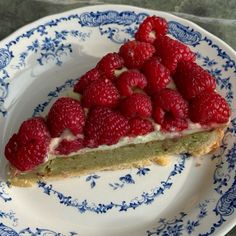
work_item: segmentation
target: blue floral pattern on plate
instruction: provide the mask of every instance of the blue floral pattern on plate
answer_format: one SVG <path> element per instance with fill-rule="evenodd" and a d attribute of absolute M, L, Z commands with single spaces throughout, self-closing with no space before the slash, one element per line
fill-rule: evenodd
<path fill-rule="evenodd" d="M 198 209 L 197 214 L 194 219 L 189 220 L 185 221 L 185 217 L 186 218 L 188 214 L 184 212 L 180 212 L 178 216 L 172 219 L 166 220 L 168 219 L 160 219 L 156 228 L 152 230 L 148 230 L 147 233 L 148 236 L 157 235 L 167 236 L 171 235 L 177 235 L 175 236 L 183 235 L 184 232 L 188 234 L 189 235 L 194 235 L 196 229 L 200 224 L 204 217 L 206 217 L 207 213 L 207 206 L 211 200 L 207 200 L 202 203 L 200 203 L 197 207 Z"/>
<path fill-rule="evenodd" d="M 67 30 L 63 30 L 59 32 L 55 30 L 55 36 L 53 37 L 48 37 L 46 36 L 39 41 L 39 39 L 34 40 L 31 45 L 27 46 L 27 50 L 20 53 L 19 59 L 19 63 L 13 67 L 17 69 L 24 67 L 26 62 L 25 62 L 29 55 L 32 55 L 32 53 L 38 54 L 37 61 L 42 66 L 49 61 L 54 61 L 56 65 L 61 66 L 62 62 L 62 58 L 69 53 L 72 53 L 72 45 L 68 43 L 65 44 L 64 42 L 68 41 L 68 37 L 73 37 L 77 38 L 82 41 L 84 41 L 88 38 L 90 37 L 90 33 L 83 33 L 77 30 L 73 30 L 69 31 Z"/>
<path fill-rule="evenodd" d="M 7 192 L 8 184 L 6 182 L 0 181 L 0 199 L 2 199 L 6 202 L 9 201 L 13 200 L 12 199 Z"/>

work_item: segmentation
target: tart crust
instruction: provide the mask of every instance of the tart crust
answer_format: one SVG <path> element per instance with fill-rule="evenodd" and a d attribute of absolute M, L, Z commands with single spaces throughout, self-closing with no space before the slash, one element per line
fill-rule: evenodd
<path fill-rule="evenodd" d="M 88 174 L 95 171 L 99 171 L 123 169 L 145 166 L 154 163 L 163 166 L 168 165 L 171 161 L 171 155 L 174 155 L 182 153 L 188 153 L 194 156 L 202 156 L 214 150 L 219 147 L 224 135 L 224 127 L 220 127 L 209 131 L 204 131 L 183 136 L 178 138 L 154 141 L 141 144 L 134 144 L 120 147 L 115 149 L 109 150 L 92 151 L 87 153 L 83 153 L 72 156 L 64 157 L 58 157 L 47 162 L 28 172 L 20 172 L 12 166 L 8 166 L 8 173 L 7 178 L 11 185 L 25 187 L 33 186 L 37 181 L 55 179 L 60 179 Z"/>

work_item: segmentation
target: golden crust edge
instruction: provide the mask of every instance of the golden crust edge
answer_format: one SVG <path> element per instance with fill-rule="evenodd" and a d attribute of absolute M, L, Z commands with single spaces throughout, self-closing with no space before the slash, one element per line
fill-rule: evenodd
<path fill-rule="evenodd" d="M 136 168 L 150 165 L 154 163 L 163 166 L 170 164 L 171 160 L 169 156 L 165 155 L 161 156 L 156 157 L 156 156 L 152 157 L 151 156 L 149 160 L 144 160 L 127 164 L 128 163 L 122 164 L 108 168 L 95 168 L 91 170 L 81 171 L 72 171 L 68 174 L 69 173 L 62 173 L 58 175 L 54 176 L 49 176 L 51 175 L 41 177 L 37 176 L 33 177 L 35 178 L 28 179 L 22 180 L 24 179 L 18 179 L 16 175 L 16 177 L 11 177 L 10 183 L 12 186 L 25 187 L 30 187 L 34 185 L 37 181 L 52 180 L 52 181 L 57 180 L 59 180 L 65 178 L 69 178 L 82 176 L 88 174 L 90 174 L 96 171 L 112 171 L 126 169 L 132 168 Z M 9 172 L 11 172 L 15 171 L 14 167 L 10 167 Z M 11 173 L 9 173 L 9 176 L 11 176 Z"/>
<path fill-rule="evenodd" d="M 212 144 L 207 146 L 203 149 L 200 149 L 196 150 L 190 154 L 196 157 L 202 156 L 214 151 L 218 148 L 220 147 L 222 140 L 225 134 L 225 130 L 224 132 L 225 127 L 220 127 L 222 128 L 218 128 L 215 130 L 217 134 L 215 139 L 214 142 L 210 143 Z"/>

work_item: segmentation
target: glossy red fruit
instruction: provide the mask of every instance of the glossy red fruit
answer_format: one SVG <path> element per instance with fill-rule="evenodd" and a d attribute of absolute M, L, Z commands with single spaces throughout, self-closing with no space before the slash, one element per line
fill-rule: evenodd
<path fill-rule="evenodd" d="M 162 129 L 162 130 L 171 131 L 179 131 L 184 129 L 187 128 L 187 123 L 186 119 L 188 118 L 188 104 L 176 90 L 168 89 L 168 88 L 162 90 L 154 96 L 153 101 L 153 117 L 156 123 L 160 124 Z"/>
<path fill-rule="evenodd" d="M 94 68 L 90 70 L 80 77 L 79 81 L 74 85 L 74 92 L 81 93 L 82 95 L 84 91 L 88 86 L 89 85 L 93 82 L 97 80 L 101 77 L 101 75 L 98 69 Z"/>
<path fill-rule="evenodd" d="M 140 135 L 144 135 L 149 133 L 155 130 L 154 129 L 152 122 L 146 119 L 140 118 L 141 117 L 136 117 L 129 120 L 130 129 L 129 132 L 129 136 L 135 137 Z"/>
<path fill-rule="evenodd" d="M 103 144 L 110 145 L 117 143 L 122 137 L 126 136 L 129 130 L 129 127 L 128 120 L 118 112 L 114 111 L 109 108 L 105 107 L 95 107 L 97 108 L 92 108 L 89 113 L 86 121 L 85 132 L 85 146 L 90 147 L 96 147 Z"/>
<path fill-rule="evenodd" d="M 133 94 L 133 90 L 136 88 L 143 89 L 146 87 L 147 83 L 146 77 L 140 72 L 137 70 L 136 70 L 132 69 L 134 70 L 129 70 L 124 72 L 117 78 L 116 82 L 116 86 L 121 96 L 129 96 Z"/>
<path fill-rule="evenodd" d="M 154 44 L 156 49 L 156 55 L 160 57 L 161 59 L 161 63 L 170 70 L 171 74 L 174 74 L 175 70 L 179 61 L 195 61 L 195 55 L 190 49 L 188 46 L 182 43 L 167 36 L 160 36 L 159 38 L 158 36 Z"/>
<path fill-rule="evenodd" d="M 128 118 L 136 117 L 140 116 L 139 117 L 147 118 L 151 116 L 152 112 L 152 106 L 150 98 L 145 94 L 137 93 L 135 93 L 130 96 L 122 100 L 119 106 L 119 108 L 121 112 L 124 116 Z"/>
<path fill-rule="evenodd" d="M 161 128 L 164 132 L 165 131 L 175 132 L 184 130 L 188 128 L 188 123 L 186 119 L 185 119 L 170 117 L 167 116 L 163 123 L 162 122 Z"/>
<path fill-rule="evenodd" d="M 190 114 L 190 118 L 193 122 L 198 123 L 205 125 L 207 125 L 217 123 L 224 123 L 228 122 L 230 115 L 230 109 L 225 99 L 219 94 L 214 91 L 210 91 L 212 92 L 203 92 L 198 95 L 194 98 L 192 100 L 190 103 L 190 108 L 189 112 Z"/>
<path fill-rule="evenodd" d="M 34 168 L 43 163 L 46 157 L 49 146 L 50 140 L 50 135 L 46 126 L 45 122 L 42 118 L 36 117 L 27 120 L 23 122 L 20 128 L 18 133 L 13 135 L 8 142 L 5 148 L 5 155 L 8 161 L 16 168 L 21 171 L 25 171 L 30 170 Z"/>
<path fill-rule="evenodd" d="M 156 16 L 149 16 L 141 23 L 136 33 L 135 34 L 135 39 L 139 41 L 150 43 L 153 43 L 158 35 L 164 35 L 167 33 L 168 29 L 168 24 L 166 20 L 164 18 Z"/>
<path fill-rule="evenodd" d="M 159 59 L 157 57 L 153 57 L 147 61 L 142 68 L 142 71 L 145 75 L 147 79 L 148 83 L 146 89 L 147 93 L 151 95 L 161 90 L 167 86 L 170 82 L 170 73 L 168 69 L 160 63 Z"/>
<path fill-rule="evenodd" d="M 129 41 L 125 43 L 120 47 L 119 52 L 119 53 L 124 60 L 124 65 L 128 68 L 138 69 L 141 68 L 145 61 L 147 61 L 155 52 L 155 47 L 151 44 L 143 42 L 138 42 L 140 41 L 132 40 L 134 41 Z"/>
<path fill-rule="evenodd" d="M 22 145 L 26 144 L 30 142 L 44 141 L 46 139 L 50 139 L 50 135 L 47 127 L 46 126 L 44 118 L 40 117 L 34 117 L 27 120 L 22 123 L 19 130 L 18 135 L 20 142 Z"/>
<path fill-rule="evenodd" d="M 73 152 L 75 152 L 83 148 L 83 139 L 78 138 L 78 139 L 73 140 L 69 140 L 63 139 L 55 150 L 57 154 L 63 155 L 67 155 Z"/>
<path fill-rule="evenodd" d="M 85 117 L 84 112 L 78 100 L 68 97 L 61 97 L 53 104 L 48 114 L 47 120 L 47 124 L 50 131 L 52 137 L 59 137 L 63 132 L 63 131 L 67 129 L 71 131 L 75 136 L 82 133 L 85 122 Z"/>
<path fill-rule="evenodd" d="M 104 79 L 104 78 L 96 81 L 89 85 L 84 92 L 82 99 L 82 105 L 87 108 L 98 106 L 115 107 L 118 103 L 120 95 L 117 89 L 114 85 L 109 79 Z"/>
<path fill-rule="evenodd" d="M 115 70 L 118 70 L 122 68 L 124 64 L 124 60 L 123 59 L 119 54 L 114 52 L 115 53 L 109 53 L 102 58 L 97 64 L 96 68 L 100 71 L 101 74 L 106 75 L 104 76 L 110 79 L 114 79 L 116 77 L 115 74 Z"/>
<path fill-rule="evenodd" d="M 203 91 L 207 92 L 206 93 L 210 91 L 214 91 L 216 87 L 216 82 L 214 77 L 213 77 L 205 70 L 200 66 L 193 62 L 184 61 L 179 63 L 176 70 L 176 72 L 174 75 L 174 81 L 178 90 L 182 95 L 185 99 L 189 100 L 193 98 Z"/>

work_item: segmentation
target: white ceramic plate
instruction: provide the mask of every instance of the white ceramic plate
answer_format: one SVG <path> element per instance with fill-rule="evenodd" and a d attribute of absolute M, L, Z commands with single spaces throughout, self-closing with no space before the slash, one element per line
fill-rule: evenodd
<path fill-rule="evenodd" d="M 192 23 L 167 13 L 127 6 L 109 5 L 97 6 L 82 8 L 57 15 L 49 16 L 24 27 L 7 38 L 0 43 L 0 95 L 1 173 L 3 179 L 0 183 L 0 235 L 76 235 L 85 236 L 90 235 L 105 236 L 111 235 L 115 236 L 188 235 L 223 235 L 234 226 L 236 217 L 236 180 L 235 176 L 236 164 L 236 115 L 235 111 L 236 79 L 236 54 L 231 48 L 214 36 Z M 8 139 L 18 128 L 22 121 L 34 115 L 40 115 L 45 113 L 58 96 L 68 93 L 78 77 L 95 65 L 99 58 L 108 52 L 116 51 L 123 41 L 133 37 L 135 30 L 144 17 L 153 14 L 165 17 L 169 22 L 169 31 L 174 37 L 190 46 L 193 51 L 197 53 L 198 63 L 208 70 L 216 77 L 219 91 L 227 99 L 232 109 L 232 119 L 220 149 L 200 162 L 185 155 L 173 158 L 173 162 L 169 167 L 150 166 L 140 169 L 134 169 L 118 171 L 93 173 L 93 175 L 53 182 L 39 182 L 35 187 L 27 188 L 8 187 L 4 180 L 4 171 L 5 161 L 3 157 L 4 147 Z"/>

